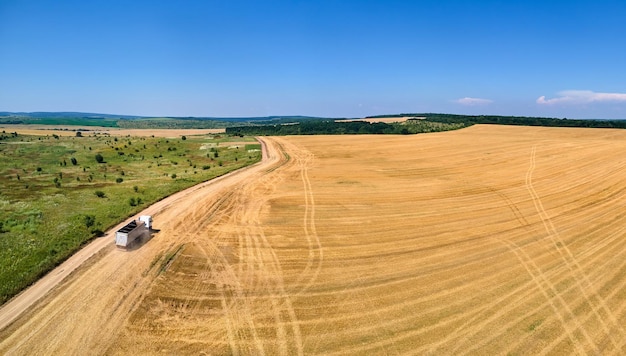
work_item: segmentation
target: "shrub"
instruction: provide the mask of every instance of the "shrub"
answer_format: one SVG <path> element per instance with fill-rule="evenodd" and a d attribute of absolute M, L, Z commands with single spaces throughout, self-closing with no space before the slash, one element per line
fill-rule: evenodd
<path fill-rule="evenodd" d="M 119 177 L 117 178 L 116 179 L 116 183 L 122 183 L 123 182 L 123 178 Z"/>
<path fill-rule="evenodd" d="M 173 179 L 174 179 L 178 176 L 176 174 L 172 174 L 171 177 Z"/>
<path fill-rule="evenodd" d="M 95 160 L 96 158 L 97 163 L 103 163 L 104 161 L 104 157 L 99 153 L 95 155 Z"/>
<path fill-rule="evenodd" d="M 99 198 L 104 198 L 106 196 L 104 192 L 102 191 L 98 191 L 100 190 L 96 191 L 95 190 L 95 195 Z"/>
<path fill-rule="evenodd" d="M 84 221 L 85 225 L 87 228 L 92 227 L 95 223 L 96 218 L 95 217 L 94 215 L 85 215 L 84 217 Z"/>
<path fill-rule="evenodd" d="M 73 166 L 77 165 L 77 161 L 76 158 L 72 157 L 71 160 L 72 165 L 75 165 Z"/>

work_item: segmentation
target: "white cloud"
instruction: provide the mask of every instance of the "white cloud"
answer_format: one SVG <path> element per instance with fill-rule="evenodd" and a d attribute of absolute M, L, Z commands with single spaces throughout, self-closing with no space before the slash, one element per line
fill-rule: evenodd
<path fill-rule="evenodd" d="M 488 99 L 476 98 L 466 97 L 459 99 L 455 100 L 455 102 L 462 105 L 473 106 L 482 105 L 486 105 L 492 103 L 493 101 Z"/>
<path fill-rule="evenodd" d="M 549 105 L 552 104 L 583 104 L 597 102 L 626 102 L 626 93 L 602 93 L 585 90 L 568 90 L 566 91 L 562 91 L 558 93 L 559 97 L 548 99 L 544 96 L 539 97 L 536 101 L 539 104 Z"/>

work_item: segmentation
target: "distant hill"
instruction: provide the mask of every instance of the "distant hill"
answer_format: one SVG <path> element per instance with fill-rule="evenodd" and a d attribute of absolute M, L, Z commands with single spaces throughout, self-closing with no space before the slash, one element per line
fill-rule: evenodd
<path fill-rule="evenodd" d="M 27 118 L 77 118 L 110 119 L 114 118 L 119 119 L 131 119 L 142 118 L 141 116 L 121 115 L 106 114 L 94 113 L 72 112 L 0 112 L 0 117 Z"/>
<path fill-rule="evenodd" d="M 240 128 L 241 132 L 250 130 L 249 126 L 269 126 L 299 124 L 304 124 L 297 127 L 301 132 L 303 127 L 307 133 L 333 132 L 338 129 L 341 133 L 347 125 L 335 125 L 328 122 L 355 118 L 327 118 L 295 115 L 255 117 L 156 117 L 76 112 L 0 112 L 0 124 L 27 124 L 77 126 L 96 126 L 130 128 L 153 129 L 159 128 L 186 129 Z M 617 128 L 626 128 L 626 120 L 586 120 L 537 117 L 504 116 L 492 115 L 463 115 L 432 113 L 402 113 L 385 115 L 369 116 L 365 118 L 381 118 L 406 117 L 410 118 L 408 125 L 416 126 L 415 119 L 419 118 L 428 122 L 464 127 L 479 124 L 520 125 L 531 126 L 572 127 Z M 373 130 L 374 126 L 363 126 L 359 124 L 352 125 L 365 132 Z M 379 131 L 396 132 L 396 129 L 378 127 Z M 290 132 L 297 129 L 281 127 L 279 131 Z M 270 130 L 278 131 L 278 128 L 264 128 L 258 132 Z M 432 125 L 418 130 L 432 130 Z"/>
<path fill-rule="evenodd" d="M 121 119 L 125 120 L 148 119 L 164 119 L 187 120 L 209 120 L 231 122 L 262 121 L 271 121 L 294 120 L 298 121 L 312 119 L 325 119 L 321 117 L 304 116 L 298 115 L 276 116 L 252 117 L 201 117 L 153 116 L 122 115 L 114 114 L 91 113 L 79 112 L 12 112 L 0 111 L 0 118 L 19 118 L 24 119 L 28 118 L 39 119 L 75 119 L 79 118 L 92 119 Z"/>
<path fill-rule="evenodd" d="M 156 117 L 78 112 L 0 112 L 0 124 L 27 124 L 50 125 L 95 126 L 135 128 L 224 128 L 234 126 L 245 126 L 253 124 L 276 124 L 298 122 L 310 120 L 319 120 L 324 118 L 293 115 L 295 116 L 238 117 Z"/>

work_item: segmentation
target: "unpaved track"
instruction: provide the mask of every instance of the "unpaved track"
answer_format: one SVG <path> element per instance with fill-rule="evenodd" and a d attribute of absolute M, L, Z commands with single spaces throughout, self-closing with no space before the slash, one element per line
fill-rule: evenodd
<path fill-rule="evenodd" d="M 266 138 L 270 160 L 221 183 L 205 187 L 154 213 L 158 235 L 140 247 L 127 252 L 114 249 L 112 242 L 0 334 L 0 354 L 231 354 L 236 355 L 455 354 L 588 354 L 621 355 L 626 353 L 626 218 L 623 207 L 626 194 L 626 131 L 492 126 L 480 125 L 454 132 L 409 136 L 325 136 Z"/>

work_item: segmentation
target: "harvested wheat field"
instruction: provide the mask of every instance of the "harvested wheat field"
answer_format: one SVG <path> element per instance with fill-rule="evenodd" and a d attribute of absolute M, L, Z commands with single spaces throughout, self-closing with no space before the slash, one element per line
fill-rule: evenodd
<path fill-rule="evenodd" d="M 105 248 L 35 307 L 0 333 L 0 354 L 233 354 L 237 355 L 350 354 L 626 354 L 626 156 L 626 131 L 615 130 L 477 126 L 452 132 L 406 136 L 304 136 L 266 139 L 271 159 L 217 185 L 211 185 L 155 213 L 155 227 L 161 231 L 139 248 L 127 251 Z"/>

